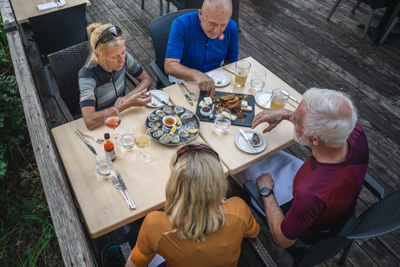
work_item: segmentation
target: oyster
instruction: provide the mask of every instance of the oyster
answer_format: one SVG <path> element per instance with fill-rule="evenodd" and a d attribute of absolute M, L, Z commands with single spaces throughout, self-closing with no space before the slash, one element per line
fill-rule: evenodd
<path fill-rule="evenodd" d="M 184 108 L 180 106 L 175 106 L 174 110 L 175 114 L 179 115 L 180 113 L 184 112 Z"/>
<path fill-rule="evenodd" d="M 159 129 L 153 133 L 153 137 L 156 138 L 158 138 L 162 136 L 164 132 L 160 129 Z"/>
<path fill-rule="evenodd" d="M 166 114 L 171 114 L 172 112 L 172 107 L 170 106 L 164 106 L 163 110 L 165 113 Z"/>
<path fill-rule="evenodd" d="M 184 137 L 184 138 L 189 137 L 190 133 L 185 130 L 181 130 L 180 132 L 179 130 L 179 136 Z"/>
<path fill-rule="evenodd" d="M 174 134 L 170 136 L 171 141 L 176 144 L 178 144 L 180 142 L 180 138 L 179 135 Z"/>
<path fill-rule="evenodd" d="M 165 117 L 167 115 L 163 112 L 165 111 L 159 110 L 157 110 L 156 113 L 157 116 L 161 118 Z"/>
<path fill-rule="evenodd" d="M 171 136 L 169 134 L 165 133 L 164 136 L 163 134 L 159 140 L 159 142 L 164 143 L 162 144 L 166 144 L 170 142 L 171 138 Z"/>
<path fill-rule="evenodd" d="M 147 130 L 151 133 L 152 133 L 158 130 L 160 128 L 156 127 L 147 128 L 149 129 Z"/>
<path fill-rule="evenodd" d="M 150 114 L 148 117 L 149 121 L 153 122 L 156 121 L 160 120 L 161 118 L 158 116 L 154 114 Z"/>
<path fill-rule="evenodd" d="M 191 119 L 194 115 L 194 113 L 186 113 L 188 114 L 184 114 L 180 117 L 183 119 Z"/>
<path fill-rule="evenodd" d="M 155 128 L 153 127 L 157 128 L 161 127 L 161 123 L 157 121 L 153 122 L 155 121 L 150 121 L 148 124 L 148 126 L 151 128 Z"/>

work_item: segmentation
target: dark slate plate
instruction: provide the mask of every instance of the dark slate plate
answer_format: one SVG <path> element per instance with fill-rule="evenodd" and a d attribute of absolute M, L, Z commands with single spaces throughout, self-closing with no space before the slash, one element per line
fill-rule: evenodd
<path fill-rule="evenodd" d="M 247 116 L 244 118 L 238 118 L 234 121 L 232 121 L 232 125 L 251 127 L 253 119 L 254 119 L 255 113 L 254 108 L 255 110 L 255 99 L 253 95 L 247 95 L 249 96 L 245 99 L 248 103 L 248 105 L 252 107 L 252 111 L 248 112 L 244 111 L 244 112 Z M 199 99 L 197 105 L 196 114 L 200 120 L 200 121 L 213 122 L 215 121 L 208 118 L 210 117 L 206 117 L 201 115 L 200 110 L 201 109 L 198 105 L 199 104 L 201 100 L 203 100 L 206 95 L 206 92 L 202 91 L 200 91 Z M 225 92 L 220 92 L 216 91 L 216 98 L 220 98 L 225 95 Z M 237 94 L 235 95 L 241 96 L 245 96 L 245 94 Z M 215 108 L 214 113 L 215 114 L 216 113 L 216 109 Z M 237 114 L 233 113 L 231 113 L 235 115 Z"/>

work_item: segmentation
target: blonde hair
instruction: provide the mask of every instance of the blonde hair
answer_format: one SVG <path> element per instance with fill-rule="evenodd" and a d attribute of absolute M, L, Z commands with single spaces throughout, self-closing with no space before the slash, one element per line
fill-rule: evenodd
<path fill-rule="evenodd" d="M 225 197 L 228 187 L 222 166 L 215 154 L 205 149 L 197 150 L 188 151 L 181 155 L 175 166 L 171 167 L 171 175 L 166 186 L 166 200 L 165 211 L 169 216 L 169 220 L 173 230 L 169 232 L 176 232 L 181 239 L 188 239 L 200 242 L 205 240 L 205 235 L 212 234 L 225 225 L 225 214 L 222 209 L 221 204 L 225 202 Z M 175 164 L 175 157 L 171 163 Z"/>
<path fill-rule="evenodd" d="M 86 68 L 92 68 L 98 64 L 102 65 L 106 65 L 105 63 L 104 56 L 108 51 L 111 48 L 119 46 L 125 46 L 125 41 L 123 35 L 119 36 L 114 36 L 112 40 L 108 42 L 103 44 L 99 43 L 96 49 L 95 48 L 96 44 L 101 33 L 108 28 L 112 27 L 114 25 L 110 23 L 105 24 L 97 23 L 91 23 L 87 28 L 87 33 L 89 37 L 90 53 L 85 65 Z M 96 57 L 95 50 L 99 56 L 99 58 Z"/>

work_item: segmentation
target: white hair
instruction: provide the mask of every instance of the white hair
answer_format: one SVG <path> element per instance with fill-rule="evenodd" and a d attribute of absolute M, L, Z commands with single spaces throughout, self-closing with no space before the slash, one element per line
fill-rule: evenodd
<path fill-rule="evenodd" d="M 307 108 L 307 111 L 304 117 L 303 123 L 304 133 L 307 136 L 317 135 L 323 144 L 332 147 L 339 147 L 345 144 L 346 141 L 353 130 L 357 121 L 357 111 L 349 96 L 343 92 L 327 89 L 311 88 L 304 93 L 303 98 Z"/>

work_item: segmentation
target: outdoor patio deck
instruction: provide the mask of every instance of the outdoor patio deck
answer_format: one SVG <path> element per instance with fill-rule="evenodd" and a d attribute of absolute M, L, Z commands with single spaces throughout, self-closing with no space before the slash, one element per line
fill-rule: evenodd
<path fill-rule="evenodd" d="M 301 93 L 310 87 L 341 89 L 351 95 L 359 111 L 359 120 L 369 136 L 370 158 L 369 172 L 385 189 L 386 194 L 400 189 L 400 107 L 400 38 L 387 40 L 382 46 L 373 47 L 369 35 L 365 40 L 361 39 L 361 29 L 357 28 L 357 24 L 366 22 L 369 10 L 362 4 L 354 15 L 349 12 L 355 1 L 343 0 L 329 22 L 325 18 L 335 1 L 301 0 L 242 0 L 240 4 L 240 58 L 252 56 L 262 63 L 278 76 Z M 93 21 L 110 22 L 121 27 L 127 42 L 128 49 L 152 77 L 155 82 L 155 75 L 151 70 L 149 64 L 154 58 L 154 51 L 147 26 L 159 15 L 159 0 L 146 0 L 144 9 L 140 8 L 140 0 L 92 0 L 87 12 Z M 358 241 L 347 263 L 348 266 L 400 266 L 400 230 L 377 238 Z M 40 91 L 44 108 L 49 112 L 48 122 L 51 128 L 63 122 L 54 103 L 48 95 L 44 80 L 38 76 L 36 83 Z M 264 227 L 260 239 L 279 267 L 292 265 L 292 258 L 283 250 L 276 248 Z M 262 264 L 250 259 L 255 256 L 248 246 L 244 245 L 242 261 L 239 266 L 262 266 Z M 375 202 L 372 195 L 364 189 L 360 196 L 359 213 Z M 287 150 L 305 160 L 309 155 L 309 150 L 299 145 L 294 145 Z M 321 266 L 338 266 L 338 256 Z M 382 12 L 377 12 L 371 26 L 378 25 Z M 38 75 L 40 68 L 35 68 L 35 63 L 31 63 Z M 398 25 L 395 31 L 400 32 Z"/>

